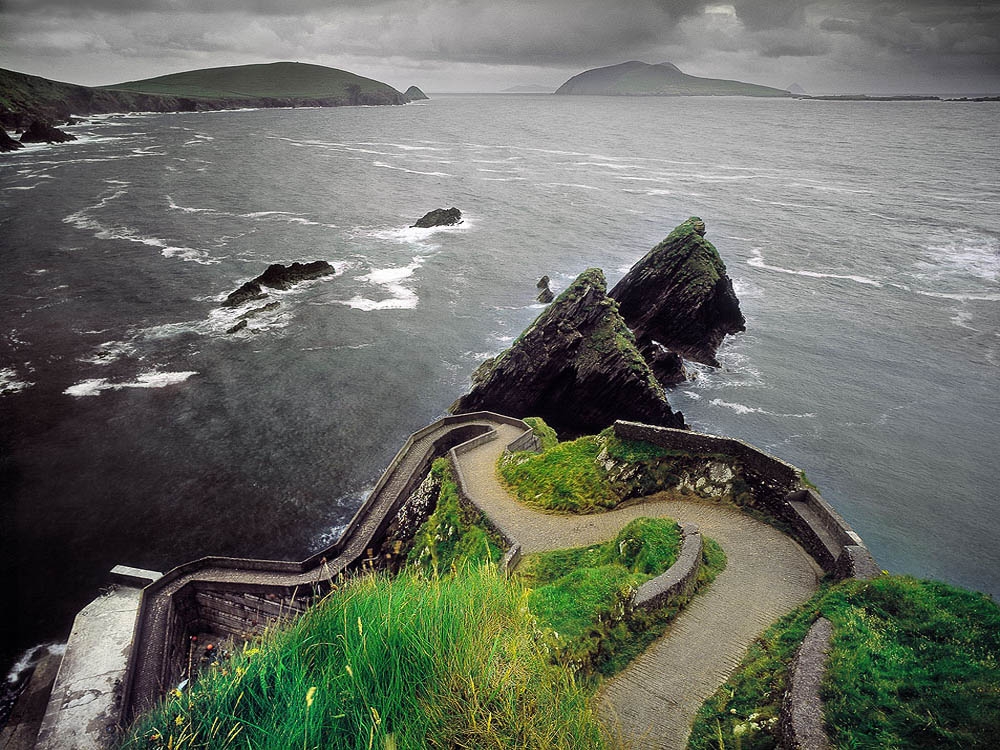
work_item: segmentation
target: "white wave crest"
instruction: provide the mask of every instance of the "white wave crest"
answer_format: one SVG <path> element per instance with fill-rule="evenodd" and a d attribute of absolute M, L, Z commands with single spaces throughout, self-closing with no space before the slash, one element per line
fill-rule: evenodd
<path fill-rule="evenodd" d="M 119 390 L 127 388 L 161 388 L 183 382 L 192 376 L 198 374 L 194 371 L 176 372 L 166 372 L 155 370 L 138 374 L 135 380 L 116 383 L 111 382 L 105 378 L 84 380 L 67 388 L 63 393 L 75 397 L 96 396 L 106 390 Z"/>
<path fill-rule="evenodd" d="M 34 667 L 46 653 L 59 656 L 64 655 L 67 643 L 45 643 L 31 647 L 21 654 L 8 672 L 6 679 L 8 684 L 17 684 L 25 673 Z"/>
<path fill-rule="evenodd" d="M 20 392 L 34 385 L 34 383 L 25 380 L 21 380 L 17 371 L 13 368 L 2 368 L 0 371 L 0 395 L 8 395 Z"/>
<path fill-rule="evenodd" d="M 714 406 L 728 408 L 739 414 L 762 414 L 786 418 L 816 418 L 816 413 L 788 414 L 771 412 L 758 407 L 755 407 L 733 402 L 729 402 L 716 398 L 708 402 Z"/>
<path fill-rule="evenodd" d="M 455 176 L 449 173 L 436 171 L 430 172 L 410 169 L 396 166 L 378 161 L 374 161 L 373 166 L 381 168 L 385 168 L 411 174 L 441 177 L 452 177 Z"/>
<path fill-rule="evenodd" d="M 876 280 L 857 275 L 841 274 L 791 269 L 770 265 L 766 263 L 759 248 L 754 248 L 752 257 L 746 261 L 748 265 L 765 270 L 810 278 L 849 280 L 860 284 L 881 287 L 882 283 Z"/>

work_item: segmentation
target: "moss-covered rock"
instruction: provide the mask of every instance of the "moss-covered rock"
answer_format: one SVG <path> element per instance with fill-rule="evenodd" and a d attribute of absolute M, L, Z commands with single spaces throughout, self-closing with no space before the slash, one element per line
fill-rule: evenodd
<path fill-rule="evenodd" d="M 691 217 L 673 230 L 667 237 L 636 263 L 611 291 L 610 296 L 618 302 L 623 317 L 642 347 L 654 341 L 686 358 L 717 367 L 716 352 L 725 335 L 745 331 L 745 322 L 724 263 L 715 247 L 705 237 L 705 223 L 697 217 Z"/>
<path fill-rule="evenodd" d="M 672 411 L 664 391 L 636 347 L 636 340 L 619 313 L 617 303 L 607 295 L 605 278 L 600 268 L 586 270 L 527 328 L 508 350 L 483 364 L 473 375 L 473 389 L 453 404 L 451 412 L 458 413 L 487 409 L 519 417 L 538 415 L 559 431 L 578 434 L 600 430 L 620 418 L 673 427 L 685 427 L 682 414 Z"/>

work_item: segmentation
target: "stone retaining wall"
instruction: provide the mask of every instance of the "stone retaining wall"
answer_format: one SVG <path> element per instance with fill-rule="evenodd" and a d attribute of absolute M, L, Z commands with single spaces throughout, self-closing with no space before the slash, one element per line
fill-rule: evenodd
<path fill-rule="evenodd" d="M 690 597 L 695 587 L 698 575 L 701 569 L 703 554 L 703 538 L 696 524 L 679 524 L 681 531 L 681 548 L 676 561 L 667 571 L 641 585 L 636 593 L 634 601 L 635 606 L 647 609 L 659 608 L 679 598 L 686 600 Z"/>
<path fill-rule="evenodd" d="M 802 473 L 798 468 L 740 440 L 685 430 L 653 426 L 633 422 L 617 421 L 613 429 L 618 438 L 644 441 L 666 449 L 710 456 L 723 456 L 738 464 L 754 498 L 752 506 L 786 525 L 794 539 L 808 551 L 826 572 L 838 579 L 847 577 L 870 578 L 879 574 L 879 569 L 860 537 L 847 523 L 814 489 L 803 487 Z"/>
<path fill-rule="evenodd" d="M 781 707 L 779 725 L 781 739 L 780 750 L 828 750 L 831 746 L 824 726 L 822 701 L 820 697 L 820 686 L 825 673 L 827 657 L 832 636 L 832 623 L 824 618 L 819 618 L 813 624 L 795 655 L 789 674 L 788 685 Z"/>

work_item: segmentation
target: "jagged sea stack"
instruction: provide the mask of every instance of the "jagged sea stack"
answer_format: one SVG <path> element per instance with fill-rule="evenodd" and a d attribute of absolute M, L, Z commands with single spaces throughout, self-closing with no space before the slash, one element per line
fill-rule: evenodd
<path fill-rule="evenodd" d="M 541 416 L 561 433 L 580 434 L 601 430 L 621 418 L 672 427 L 685 427 L 683 415 L 671 409 L 664 391 L 636 347 L 635 340 L 618 311 L 618 306 L 607 294 L 603 271 L 593 268 L 584 272 L 529 326 L 508 350 L 482 364 L 473 375 L 473 389 L 453 404 L 450 411 L 457 413 L 486 409 L 518 417 Z"/>
<path fill-rule="evenodd" d="M 636 263 L 611 291 L 610 296 L 618 302 L 623 317 L 642 347 L 653 340 L 688 359 L 712 366 L 719 366 L 716 352 L 725 335 L 745 331 L 745 321 L 724 264 L 717 250 L 705 237 L 705 223 L 699 217 L 691 217 L 673 230 L 667 237 Z"/>

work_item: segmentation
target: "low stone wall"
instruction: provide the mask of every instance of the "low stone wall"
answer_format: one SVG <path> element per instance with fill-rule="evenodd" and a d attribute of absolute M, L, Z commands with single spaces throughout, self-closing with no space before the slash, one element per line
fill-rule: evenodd
<path fill-rule="evenodd" d="M 826 750 L 831 747 L 824 725 L 822 701 L 820 697 L 820 688 L 826 667 L 826 663 L 832 637 L 832 623 L 824 618 L 819 618 L 811 627 L 795 655 L 789 674 L 788 688 L 784 696 L 780 714 L 779 726 L 781 738 L 780 750 Z"/>
<path fill-rule="evenodd" d="M 786 525 L 794 539 L 808 551 L 826 572 L 838 579 L 849 577 L 870 578 L 879 574 L 879 568 L 858 534 L 847 523 L 814 489 L 803 487 L 802 473 L 798 468 L 740 440 L 684 430 L 619 421 L 614 424 L 615 435 L 623 439 L 644 441 L 666 449 L 708 456 L 725 456 L 742 467 L 744 480 L 748 485 L 754 498 L 753 506 Z"/>
<path fill-rule="evenodd" d="M 688 599 L 693 592 L 702 565 L 703 551 L 703 539 L 697 524 L 679 524 L 681 531 L 681 547 L 676 562 L 664 573 L 642 584 L 636 593 L 634 601 L 635 606 L 647 609 L 657 609 L 679 598 Z"/>

